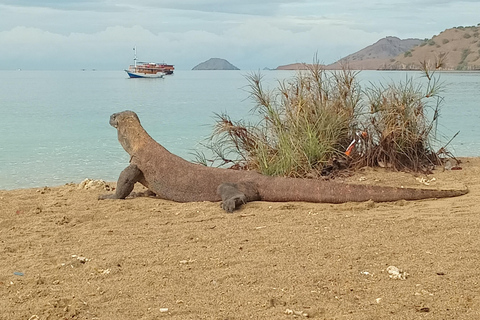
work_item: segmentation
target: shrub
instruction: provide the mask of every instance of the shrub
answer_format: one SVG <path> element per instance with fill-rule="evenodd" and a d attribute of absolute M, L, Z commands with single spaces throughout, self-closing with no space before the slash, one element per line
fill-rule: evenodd
<path fill-rule="evenodd" d="M 205 146 L 217 156 L 212 162 L 220 165 L 231 164 L 238 168 L 256 170 L 264 174 L 300 177 L 320 175 L 327 165 L 337 162 L 343 163 L 350 168 L 367 165 L 380 165 L 399 170 L 429 171 L 432 165 L 438 164 L 440 159 L 431 146 L 435 133 L 441 99 L 438 94 L 441 87 L 424 62 L 423 68 L 427 79 L 427 86 L 417 85 L 411 78 L 402 83 L 376 86 L 362 90 L 357 80 L 357 73 L 345 68 L 336 72 L 326 72 L 316 62 L 304 72 L 298 72 L 294 78 L 280 82 L 276 90 L 264 91 L 261 74 L 248 75 L 250 92 L 255 103 L 254 112 L 258 118 L 257 122 L 232 121 L 227 114 L 218 115 L 214 131 L 210 140 Z M 355 150 L 347 155 L 346 150 L 352 141 L 356 141 Z M 197 155 L 197 159 L 206 164 L 206 157 Z M 440 68 L 443 63 L 437 62 L 433 68 Z M 435 100 L 435 106 L 430 106 L 430 100 Z"/>
<path fill-rule="evenodd" d="M 233 121 L 226 115 L 219 115 L 211 142 L 207 146 L 217 154 L 217 159 L 227 163 L 232 162 L 243 167 L 256 170 L 267 175 L 304 176 L 310 173 L 318 175 L 326 163 L 336 156 L 340 155 L 349 141 L 356 124 L 357 109 L 360 101 L 360 90 L 356 80 L 356 72 L 345 69 L 337 73 L 328 74 L 317 64 L 313 64 L 306 73 L 299 72 L 294 79 L 279 83 L 278 89 L 273 92 L 266 92 L 263 88 L 260 74 L 253 74 L 248 77 L 251 94 L 256 104 L 255 111 L 261 120 L 254 125 L 240 121 Z M 235 160 L 226 159 L 233 156 Z"/>
<path fill-rule="evenodd" d="M 370 114 L 367 120 L 367 131 L 369 135 L 368 146 L 365 153 L 360 159 L 360 164 L 386 166 L 398 170 L 428 171 L 431 166 L 440 163 L 437 155 L 432 149 L 431 143 L 434 138 L 436 123 L 438 119 L 440 100 L 436 99 L 436 105 L 431 108 L 427 102 L 429 98 L 435 99 L 439 89 L 438 83 L 429 81 L 426 91 L 421 85 L 416 85 L 412 79 L 408 79 L 404 82 L 396 83 L 369 88 L 367 92 Z M 430 113 L 431 119 L 427 118 Z"/>

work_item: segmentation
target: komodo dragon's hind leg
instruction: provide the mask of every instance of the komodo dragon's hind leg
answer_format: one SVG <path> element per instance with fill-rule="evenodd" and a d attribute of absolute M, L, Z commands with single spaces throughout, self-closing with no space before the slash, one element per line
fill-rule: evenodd
<path fill-rule="evenodd" d="M 245 194 L 241 192 L 238 188 L 236 184 L 230 183 L 224 183 L 217 187 L 217 192 L 221 197 L 222 201 L 220 206 L 227 212 L 232 213 L 236 208 L 242 204 L 246 203 L 246 198 Z"/>
<path fill-rule="evenodd" d="M 116 190 L 115 194 L 100 195 L 98 199 L 100 200 L 107 199 L 125 199 L 132 191 L 136 182 L 138 182 L 143 178 L 143 174 L 139 168 L 135 164 L 131 164 L 122 171 L 118 179 L 117 184 Z"/>
<path fill-rule="evenodd" d="M 217 194 L 221 196 L 222 201 L 221 206 L 225 211 L 231 213 L 240 206 L 250 201 L 260 200 L 260 196 L 259 196 L 254 183 L 250 182 L 241 182 L 237 184 L 233 183 L 223 183 L 217 187 Z"/>

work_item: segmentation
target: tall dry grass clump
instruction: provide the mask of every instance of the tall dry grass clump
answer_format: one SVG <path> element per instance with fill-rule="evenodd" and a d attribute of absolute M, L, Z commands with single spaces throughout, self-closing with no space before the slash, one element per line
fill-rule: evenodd
<path fill-rule="evenodd" d="M 390 167 L 397 170 L 427 171 L 440 161 L 437 153 L 433 151 L 431 143 L 434 138 L 441 100 L 438 94 L 441 87 L 425 66 L 427 86 L 417 85 L 412 79 L 396 84 L 375 86 L 362 90 L 357 80 L 357 73 L 347 68 L 334 72 L 326 72 L 318 63 L 313 63 L 306 72 L 299 72 L 291 79 L 280 82 L 275 90 L 264 90 L 260 74 L 248 75 L 249 90 L 255 103 L 254 111 L 257 122 L 234 121 L 226 114 L 218 114 L 214 131 L 207 147 L 216 156 L 208 161 L 206 156 L 197 154 L 197 161 L 205 164 L 210 161 L 221 165 L 230 164 L 239 169 L 256 170 L 263 174 L 299 177 L 319 176 L 334 164 L 342 163 L 348 168 L 367 165 Z M 434 99 L 435 104 L 432 108 L 427 101 Z"/>
<path fill-rule="evenodd" d="M 441 162 L 438 152 L 434 151 L 432 144 L 436 139 L 436 132 L 441 103 L 443 99 L 439 95 L 443 87 L 433 75 L 435 69 L 442 65 L 438 62 L 432 67 L 423 62 L 423 73 L 426 80 L 426 86 L 415 82 L 412 78 L 408 78 L 404 81 L 377 86 L 373 85 L 365 90 L 368 109 L 368 116 L 364 118 L 364 129 L 368 134 L 363 152 L 358 160 L 363 165 L 388 167 L 398 170 L 411 170 L 417 172 L 427 172 Z"/>
<path fill-rule="evenodd" d="M 429 110 L 432 117 L 432 121 L 426 116 L 430 115 L 425 108 L 431 108 L 423 102 L 425 97 L 420 87 L 415 86 L 411 78 L 397 84 L 391 84 L 385 87 L 373 87 L 367 91 L 370 113 L 367 119 L 366 129 L 369 135 L 362 162 L 368 165 L 377 165 L 391 167 L 398 170 L 410 169 L 416 171 L 421 171 L 438 163 L 438 159 L 430 144 L 432 135 L 438 115 L 438 105 Z"/>
<path fill-rule="evenodd" d="M 345 144 L 349 143 L 350 138 L 355 130 L 361 92 L 355 77 L 356 73 L 346 69 L 339 73 L 329 74 L 317 64 L 312 64 L 307 72 L 299 73 L 291 80 L 280 82 L 277 90 L 265 91 L 262 85 L 262 77 L 258 74 L 253 74 L 247 77 L 251 95 L 256 104 L 254 111 L 260 121 L 254 124 L 243 121 L 233 121 L 226 115 L 217 115 L 218 118 L 209 148 L 225 163 L 231 162 L 246 168 L 268 175 L 297 176 L 319 175 L 326 163 L 331 162 L 333 158 L 342 156 Z"/>

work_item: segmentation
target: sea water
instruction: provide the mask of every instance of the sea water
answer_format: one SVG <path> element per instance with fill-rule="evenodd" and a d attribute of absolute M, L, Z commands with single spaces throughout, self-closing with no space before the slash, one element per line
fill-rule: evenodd
<path fill-rule="evenodd" d="M 116 132 L 108 123 L 110 114 L 125 110 L 133 110 L 138 114 L 142 124 L 151 136 L 172 152 L 192 161 L 195 150 L 205 150 L 200 143 L 211 134 L 216 114 L 227 113 L 233 119 L 251 118 L 254 103 L 250 96 L 246 76 L 253 74 L 247 71 L 176 71 L 174 75 L 159 79 L 128 79 L 123 71 L 0 71 L 0 189 L 10 189 L 58 185 L 70 182 L 78 183 L 87 177 L 115 182 L 120 171 L 128 165 L 129 157 L 117 141 Z M 457 156 L 480 156 L 480 73 L 440 73 L 440 78 L 446 90 L 440 94 L 444 97 L 438 131 L 446 143 L 458 130 L 461 131 L 448 147 Z M 420 73 L 363 71 L 358 75 L 363 88 L 375 83 L 399 82 L 411 77 L 424 83 Z M 296 73 L 292 71 L 261 71 L 265 87 L 275 89 L 278 80 L 292 78 Z"/>

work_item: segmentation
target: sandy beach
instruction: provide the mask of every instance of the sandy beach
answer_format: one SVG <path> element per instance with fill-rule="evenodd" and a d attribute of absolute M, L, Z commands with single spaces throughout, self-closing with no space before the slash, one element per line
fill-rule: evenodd
<path fill-rule="evenodd" d="M 287 203 L 251 202 L 232 214 L 224 213 L 216 202 L 180 203 L 150 198 L 97 201 L 98 194 L 109 193 L 101 188 L 85 190 L 75 184 L 0 192 L 0 319 L 292 319 L 306 317 L 320 319 L 480 319 L 480 268 L 480 158 L 462 158 L 461 170 L 437 170 L 427 176 L 365 168 L 342 180 L 346 183 L 360 183 L 423 188 L 469 188 L 469 194 L 457 198 L 381 203 L 368 202 L 339 204 Z"/>

